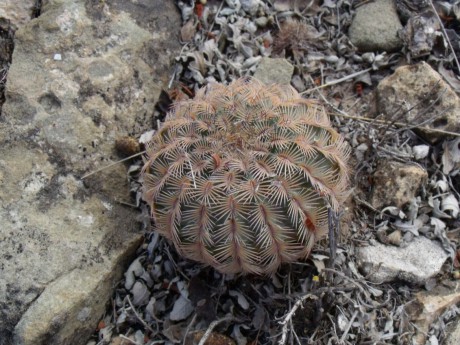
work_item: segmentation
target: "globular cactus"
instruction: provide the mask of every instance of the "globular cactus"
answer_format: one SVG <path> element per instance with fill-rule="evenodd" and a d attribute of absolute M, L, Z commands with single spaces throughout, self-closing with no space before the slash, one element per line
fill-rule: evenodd
<path fill-rule="evenodd" d="M 147 146 L 146 163 L 143 170 L 144 198 L 150 206 L 156 230 L 172 241 L 180 254 L 186 257 L 212 266 L 223 273 L 242 273 L 273 274 L 282 263 L 292 262 L 307 257 L 314 243 L 326 233 L 328 224 L 328 209 L 337 210 L 345 195 L 347 186 L 347 146 L 340 136 L 331 126 L 325 109 L 313 101 L 304 99 L 290 86 L 266 86 L 254 79 L 244 78 L 227 85 L 211 84 L 199 90 L 193 100 L 178 102 L 167 116 L 166 121 Z"/>

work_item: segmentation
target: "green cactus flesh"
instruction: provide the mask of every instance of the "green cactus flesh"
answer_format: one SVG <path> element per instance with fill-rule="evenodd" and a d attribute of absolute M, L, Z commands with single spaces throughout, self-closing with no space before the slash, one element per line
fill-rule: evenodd
<path fill-rule="evenodd" d="M 265 86 L 256 80 L 247 78 L 235 81 L 229 85 L 211 84 L 199 90 L 193 99 L 176 103 L 162 127 L 147 146 L 146 163 L 143 170 L 144 198 L 150 206 L 156 230 L 172 241 L 181 255 L 214 267 L 221 272 L 267 274 L 273 274 L 281 263 L 291 262 L 307 257 L 314 243 L 327 232 L 328 209 L 337 210 L 344 197 L 347 186 L 347 147 L 341 137 L 331 126 L 325 109 L 313 101 L 304 99 L 290 86 Z"/>

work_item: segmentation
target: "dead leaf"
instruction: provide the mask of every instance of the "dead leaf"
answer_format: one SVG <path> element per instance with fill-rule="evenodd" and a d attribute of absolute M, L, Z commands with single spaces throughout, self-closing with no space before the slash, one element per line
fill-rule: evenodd
<path fill-rule="evenodd" d="M 245 310 L 247 310 L 249 307 L 249 303 L 245 297 L 244 296 L 244 295 L 239 292 L 235 290 L 230 290 L 229 292 L 230 296 L 237 297 L 238 304 L 241 305 L 239 306 Z"/>
<path fill-rule="evenodd" d="M 441 244 L 444 250 L 449 253 L 449 254 L 452 259 L 452 261 L 455 257 L 455 250 L 453 249 L 451 241 L 447 238 L 447 235 L 445 229 L 446 229 L 446 225 L 444 222 L 439 219 L 432 217 L 430 221 L 431 225 L 435 226 L 434 227 L 434 233 L 435 237 L 441 241 Z"/>
<path fill-rule="evenodd" d="M 458 201 L 453 194 L 450 194 L 444 198 L 441 203 L 441 210 L 444 211 L 450 211 L 452 215 L 452 218 L 456 219 L 458 215 L 460 210 Z"/>
<path fill-rule="evenodd" d="M 196 23 L 194 18 L 190 18 L 186 23 L 181 29 L 181 40 L 184 42 L 188 42 L 192 41 L 196 33 Z"/>
<path fill-rule="evenodd" d="M 451 141 L 447 141 L 443 143 L 444 152 L 442 157 L 443 171 L 444 174 L 448 174 L 458 166 L 460 162 L 460 138 Z"/>
<path fill-rule="evenodd" d="M 132 302 L 135 306 L 139 306 L 147 304 L 147 300 L 148 301 L 150 297 L 150 293 L 146 285 L 139 280 L 137 280 L 130 292 L 133 295 Z"/>
<path fill-rule="evenodd" d="M 445 218 L 450 219 L 451 217 L 450 215 L 444 212 L 440 209 L 441 203 L 442 202 L 438 199 L 435 199 L 431 196 L 430 195 L 428 202 L 429 205 L 433 207 L 433 216 L 436 218 Z"/>
<path fill-rule="evenodd" d="M 189 317 L 192 313 L 194 309 L 191 303 L 188 299 L 181 295 L 176 301 L 174 304 L 173 308 L 168 318 L 172 321 L 179 321 L 184 320 Z"/>
<path fill-rule="evenodd" d="M 262 306 L 258 305 L 257 304 L 253 319 L 252 320 L 252 324 L 254 328 L 254 329 L 261 330 L 267 330 L 269 322 L 268 323 L 269 317 L 267 311 Z"/>
<path fill-rule="evenodd" d="M 131 264 L 125 274 L 125 289 L 130 290 L 133 286 L 136 280 L 136 277 L 140 277 L 144 272 L 144 269 L 141 262 L 139 261 L 143 260 L 143 257 L 139 257 L 134 261 Z"/>

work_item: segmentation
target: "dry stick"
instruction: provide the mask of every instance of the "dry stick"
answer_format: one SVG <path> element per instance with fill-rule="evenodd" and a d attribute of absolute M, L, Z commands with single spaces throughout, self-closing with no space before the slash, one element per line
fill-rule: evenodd
<path fill-rule="evenodd" d="M 6 78 L 8 73 L 7 74 L 8 70 L 6 68 L 2 68 L 0 71 L 1 74 L 2 72 L 2 75 L 0 79 L 0 84 L 2 85 L 6 84 L 3 82 L 6 82 Z"/>
<path fill-rule="evenodd" d="M 210 33 L 212 33 L 212 31 L 218 16 L 223 7 L 224 3 L 224 1 L 221 1 L 221 3 L 216 13 L 208 31 Z M 215 42 L 219 42 L 220 38 L 222 34 L 223 30 L 221 30 L 221 31 L 217 37 L 216 36 Z"/>
<path fill-rule="evenodd" d="M 296 332 L 295 331 L 294 329 L 293 331 L 292 331 L 295 338 L 298 344 L 298 345 L 302 345 L 302 343 L 301 343 L 299 338 Z"/>
<path fill-rule="evenodd" d="M 224 1 L 222 1 L 214 17 L 213 21 L 210 26 L 209 32 L 212 32 L 212 30 L 215 24 L 217 18 L 220 13 L 221 9 L 222 10 L 224 3 Z"/>
<path fill-rule="evenodd" d="M 326 287 L 317 288 L 309 292 L 310 295 L 314 295 L 318 296 L 324 292 L 350 292 L 356 290 L 356 288 L 348 286 L 343 286 L 329 287 L 330 286 Z M 270 296 L 274 299 L 282 300 L 302 298 L 306 294 L 303 292 L 299 292 L 297 293 L 292 293 L 291 295 L 281 294 L 275 293 Z"/>
<path fill-rule="evenodd" d="M 393 135 L 397 134 L 402 131 L 406 130 L 410 130 L 421 127 L 432 122 L 437 118 L 443 115 L 447 110 L 444 111 L 438 114 L 436 114 L 426 120 L 414 125 L 408 125 L 405 127 L 398 130 L 396 130 L 391 134 Z M 382 144 L 388 135 L 388 133 L 383 136 L 378 145 L 380 145 L 381 142 Z"/>
<path fill-rule="evenodd" d="M 140 344 L 130 338 L 129 338 L 124 335 L 120 334 L 119 336 L 120 338 L 129 342 L 132 344 L 136 345 L 140 345 Z"/>
<path fill-rule="evenodd" d="M 195 322 L 197 318 L 197 313 L 195 313 L 192 319 L 188 325 L 186 329 L 186 331 L 183 338 L 182 345 L 186 345 L 187 338 L 188 334 L 189 333 L 191 328 Z"/>
<path fill-rule="evenodd" d="M 418 124 L 409 126 L 409 125 L 391 132 L 388 131 L 389 127 L 393 124 L 394 120 L 391 125 L 387 125 L 384 132 L 387 133 L 382 136 L 382 138 L 377 141 L 375 149 L 376 147 L 383 151 L 389 153 L 396 158 L 407 159 L 413 157 L 412 155 L 390 150 L 382 146 L 388 136 L 393 135 L 393 136 L 397 134 L 402 131 L 411 130 L 422 126 L 429 123 L 433 122 L 435 118 L 442 116 L 444 113 L 443 111 L 442 113 L 433 115 L 432 117 Z"/>
<path fill-rule="evenodd" d="M 197 344 L 200 345 L 204 345 L 207 339 L 208 339 L 212 332 L 215 327 L 219 324 L 226 321 L 231 321 L 235 319 L 232 315 L 216 320 L 211 323 L 206 331 L 200 340 L 201 341 Z"/>
<path fill-rule="evenodd" d="M 420 101 L 413 105 L 414 106 L 409 107 L 409 109 L 403 110 L 403 104 L 401 103 L 396 110 L 394 110 L 390 120 L 386 127 L 384 131 L 385 132 L 396 122 L 397 116 L 396 116 L 401 110 L 401 115 L 399 115 L 399 117 L 403 114 L 409 114 L 410 116 L 411 111 L 415 109 L 418 105 L 422 103 L 423 100 L 420 100 Z M 430 95 L 434 90 L 434 89 L 439 83 L 439 81 L 435 83 L 435 84 L 430 91 Z M 415 116 L 414 120 L 418 118 L 421 115 L 419 114 Z"/>
<path fill-rule="evenodd" d="M 337 235 L 335 229 L 336 220 L 336 216 L 331 207 L 328 207 L 328 226 L 329 234 L 330 252 L 331 258 L 330 256 L 329 266 L 333 269 L 336 256 L 337 245 L 336 240 L 337 240 L 336 235 Z"/>
<path fill-rule="evenodd" d="M 190 281 L 190 278 L 183 272 L 175 261 L 170 251 L 169 250 L 169 246 L 166 246 L 164 250 L 166 253 L 168 257 L 168 258 L 172 263 L 176 272 L 178 272 L 186 281 Z"/>
<path fill-rule="evenodd" d="M 338 275 L 351 283 L 357 287 L 364 295 L 368 296 L 368 292 L 354 279 L 347 276 L 343 273 L 333 269 L 329 268 L 323 268 L 323 270 L 332 272 Z"/>
<path fill-rule="evenodd" d="M 137 312 L 130 299 L 129 295 L 126 296 L 129 304 L 132 310 L 137 318 L 142 324 L 145 328 L 152 332 L 152 334 L 157 334 L 157 331 L 154 331 L 140 316 Z"/>
<path fill-rule="evenodd" d="M 291 264 L 289 268 L 288 279 L 288 293 L 290 296 L 291 292 L 291 272 L 292 268 Z M 293 328 L 292 317 L 289 321 L 290 327 L 290 341 L 291 345 L 293 345 Z M 290 309 L 292 308 L 291 301 L 290 299 L 288 302 L 289 306 L 289 310 Z"/>
<path fill-rule="evenodd" d="M 372 70 L 372 68 L 367 68 L 367 69 L 353 73 L 342 78 L 334 80 L 328 83 L 309 89 L 300 93 L 300 95 L 314 91 L 343 82 L 354 78 L 362 74 L 364 74 Z"/>
<path fill-rule="evenodd" d="M 175 66 L 174 70 L 168 84 L 168 89 L 171 89 L 173 83 L 176 76 L 177 70 L 177 66 Z"/>
<path fill-rule="evenodd" d="M 337 116 L 345 118 L 374 123 L 388 125 L 394 125 L 400 127 L 407 127 L 416 128 L 420 125 L 410 125 L 405 123 L 388 121 L 387 120 L 383 120 L 372 118 L 358 116 L 354 116 L 350 115 L 343 111 L 339 109 L 329 102 L 323 94 L 318 91 L 319 96 L 323 99 L 323 101 L 331 107 L 336 113 L 330 114 L 333 116 Z M 460 137 L 460 133 L 453 132 L 444 130 L 427 128 L 423 128 L 426 131 Z M 310 78 L 312 81 L 311 77 Z"/>
<path fill-rule="evenodd" d="M 81 177 L 82 180 L 90 176 L 99 172 L 107 169 L 118 164 L 126 161 L 131 159 L 142 155 L 146 153 L 145 149 L 144 151 L 138 153 L 123 159 L 112 163 L 106 166 L 94 171 L 87 174 Z"/>
<path fill-rule="evenodd" d="M 112 306 L 113 318 L 113 322 L 115 325 L 117 333 L 120 334 L 120 331 L 118 323 L 116 321 L 118 317 L 117 314 L 116 306 L 114 298 L 112 298 Z"/>
<path fill-rule="evenodd" d="M 340 341 L 342 344 L 345 340 L 346 336 L 347 336 L 350 329 L 358 313 L 358 309 L 357 311 L 356 309 L 352 316 L 344 331 L 340 340 Z"/>
<path fill-rule="evenodd" d="M 277 343 L 280 345 L 284 345 L 286 341 L 289 325 L 292 318 L 296 311 L 307 298 L 310 298 L 314 300 L 318 299 L 318 297 L 314 295 L 308 294 L 306 294 L 297 300 L 293 307 L 291 309 L 286 315 L 284 319 L 279 323 L 283 325 L 282 331 L 282 335 L 280 341 Z"/>
<path fill-rule="evenodd" d="M 339 2 L 337 2 L 336 5 L 336 9 L 337 25 L 337 32 L 336 37 L 339 37 L 340 33 L 342 33 L 341 30 L 341 24 L 340 11 Z"/>
<path fill-rule="evenodd" d="M 404 123 L 398 122 L 394 122 L 394 123 L 389 121 L 369 118 L 365 117 L 356 116 L 352 116 L 347 114 L 343 114 L 340 110 L 339 114 L 331 114 L 334 116 L 338 116 L 346 118 L 358 120 L 368 122 L 373 122 L 381 124 L 391 124 L 400 127 L 407 127 L 416 128 L 420 126 L 418 125 L 411 125 Z M 443 130 L 438 129 L 424 128 L 425 131 L 455 136 L 460 138 L 460 133 Z M 339 110 L 332 106 L 334 110 L 339 111 Z"/>
<path fill-rule="evenodd" d="M 339 109 L 329 102 L 326 98 L 319 90 L 320 89 L 327 86 L 334 85 L 352 78 L 360 74 L 362 74 L 372 69 L 371 67 L 366 70 L 349 75 L 345 77 L 317 87 L 305 91 L 299 94 L 301 95 L 307 93 L 311 91 L 316 90 L 325 103 L 329 105 L 336 113 L 330 115 L 351 119 L 362 121 L 369 122 L 386 125 L 394 125 L 400 127 L 406 127 L 417 128 L 421 125 L 411 125 L 404 123 L 377 119 L 358 116 L 354 116 L 350 115 L 343 111 Z M 424 128 L 425 131 L 455 136 L 460 138 L 460 133 L 453 132 L 439 129 L 429 128 Z M 314 83 L 313 79 L 309 76 L 310 82 Z"/>
<path fill-rule="evenodd" d="M 456 54 L 449 38 L 446 31 L 441 19 L 438 14 L 431 0 L 429 0 L 430 5 L 434 13 L 438 20 L 441 27 L 442 32 L 446 40 L 453 55 L 455 61 L 457 65 L 458 70 L 460 71 L 460 64 L 457 58 Z"/>

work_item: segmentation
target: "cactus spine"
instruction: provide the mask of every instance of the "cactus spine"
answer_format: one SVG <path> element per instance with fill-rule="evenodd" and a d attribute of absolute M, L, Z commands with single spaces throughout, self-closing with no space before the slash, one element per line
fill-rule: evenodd
<path fill-rule="evenodd" d="M 336 211 L 343 200 L 347 185 L 347 147 L 340 135 L 332 128 L 324 108 L 310 100 L 302 99 L 294 89 L 288 86 L 265 86 L 256 80 L 246 78 L 235 81 L 229 85 L 211 84 L 199 90 L 194 99 L 176 103 L 163 126 L 155 135 L 147 147 L 147 159 L 143 170 L 144 198 L 150 206 L 156 230 L 173 242 L 179 253 L 186 257 L 212 266 L 221 272 L 238 273 L 273 274 L 281 264 L 307 257 L 314 243 L 327 232 L 328 206 Z"/>

